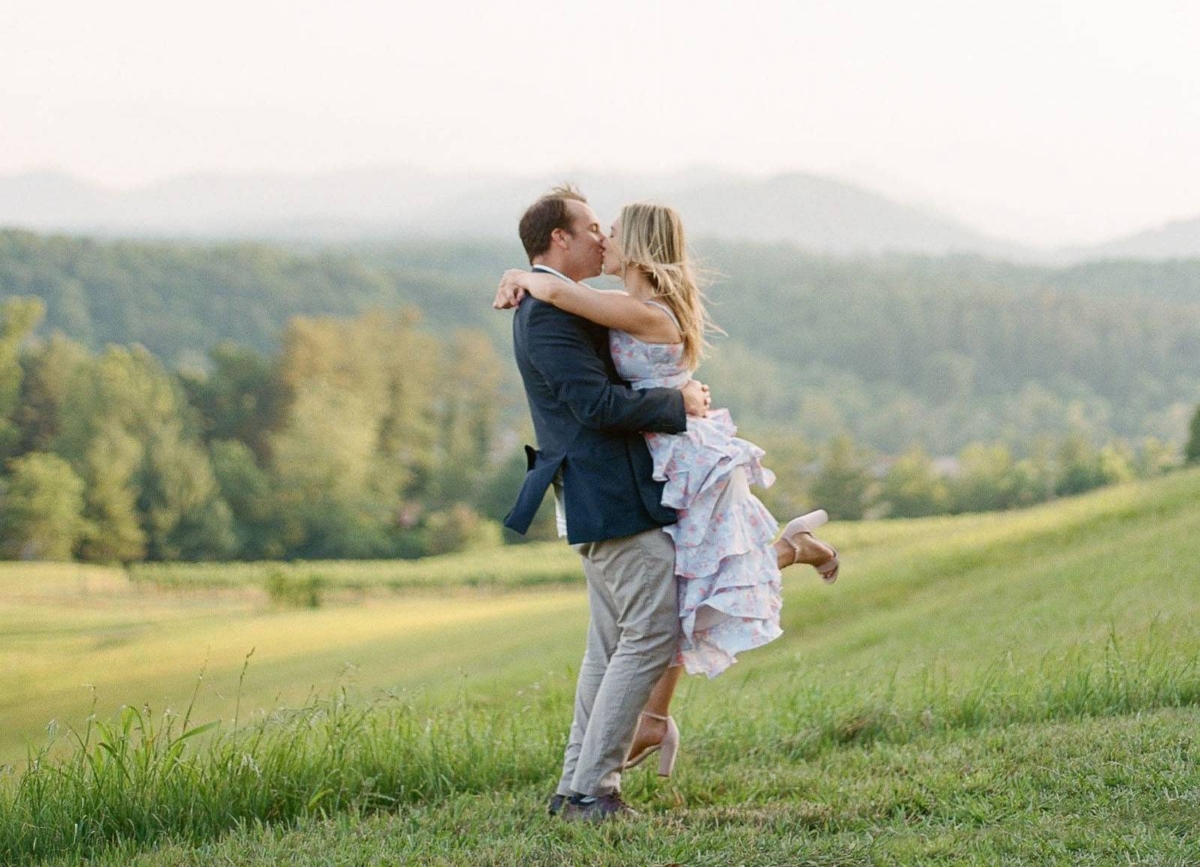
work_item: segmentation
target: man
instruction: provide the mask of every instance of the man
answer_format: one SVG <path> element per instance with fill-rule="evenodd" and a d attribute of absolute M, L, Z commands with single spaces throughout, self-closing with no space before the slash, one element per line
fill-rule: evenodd
<path fill-rule="evenodd" d="M 574 712 L 560 780 L 549 809 L 569 819 L 599 820 L 632 812 L 620 799 L 620 773 L 639 715 L 653 686 L 675 654 L 679 632 L 673 544 L 661 527 L 675 522 L 675 512 L 661 505 L 662 484 L 652 479 L 652 462 L 642 431 L 677 433 L 686 430 L 686 414 L 703 415 L 709 404 L 706 387 L 694 381 L 680 389 L 633 390 L 620 380 L 611 361 L 607 329 L 529 297 L 520 302 L 513 323 L 514 347 L 540 449 L 527 448 L 528 474 L 505 525 L 524 534 L 549 487 L 553 486 L 560 532 L 581 554 L 588 590 L 590 618 L 586 649 L 577 684 Z M 577 281 L 600 274 L 605 239 L 595 214 L 579 191 L 566 187 L 553 190 L 529 207 L 520 221 L 519 233 L 533 269 Z"/>

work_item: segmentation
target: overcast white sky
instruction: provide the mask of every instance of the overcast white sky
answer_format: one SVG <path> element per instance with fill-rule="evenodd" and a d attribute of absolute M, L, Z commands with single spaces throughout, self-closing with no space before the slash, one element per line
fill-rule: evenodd
<path fill-rule="evenodd" d="M 838 174 L 944 210 L 996 235 L 1047 245 L 1094 240 L 1200 214 L 1200 5 L 1195 2 L 1083 0 L 905 0 L 738 2 L 619 0 L 591 3 L 245 0 L 182 4 L 133 0 L 17 0 L 0 5 L 0 174 L 53 167 L 117 187 L 199 170 L 308 172 L 383 164 L 412 165 L 453 172 L 488 169 L 537 174 L 579 168 L 660 171 L 702 164 L 761 174 L 792 170 Z"/>

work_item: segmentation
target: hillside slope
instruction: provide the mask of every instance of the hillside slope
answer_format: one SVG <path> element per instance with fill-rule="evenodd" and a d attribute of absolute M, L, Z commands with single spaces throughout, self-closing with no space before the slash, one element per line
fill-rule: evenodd
<path fill-rule="evenodd" d="M 1200 257 L 1200 216 L 1187 219 L 1175 220 L 1158 227 L 1113 240 L 1103 244 L 1077 250 L 1065 251 L 1066 256 L 1082 259 L 1131 259 L 1154 260 L 1193 259 Z"/>
<path fill-rule="evenodd" d="M 173 816 L 170 798 L 147 801 L 154 813 L 125 844 L 94 863 L 199 864 L 219 856 L 241 864 L 353 862 L 386 856 L 449 864 L 480 859 L 498 864 L 637 861 L 690 863 L 698 852 L 780 865 L 817 857 L 841 863 L 995 860 L 1108 863 L 1114 851 L 1134 860 L 1179 863 L 1200 834 L 1200 814 L 1177 800 L 1200 786 L 1200 767 L 1188 753 L 1200 715 L 1200 595 L 1195 593 L 1200 552 L 1200 472 L 1195 470 L 1016 513 L 832 526 L 828 536 L 844 553 L 843 577 L 830 589 L 802 570 L 786 573 L 785 636 L 714 681 L 686 680 L 674 707 L 685 737 L 678 776 L 660 785 L 647 773 L 629 774 L 625 792 L 652 816 L 624 832 L 572 830 L 540 818 L 541 802 L 552 783 L 586 616 L 581 589 L 489 598 L 449 597 L 430 628 L 411 630 L 399 621 L 411 600 L 377 601 L 352 609 L 227 617 L 192 603 L 154 626 L 145 611 L 130 615 L 148 631 L 98 647 L 115 629 L 61 616 L 48 631 L 94 651 L 38 673 L 43 682 L 100 681 L 102 693 L 142 703 L 147 681 L 122 679 L 121 665 L 158 656 L 150 641 L 176 636 L 172 691 L 180 692 L 207 652 L 216 655 L 205 685 L 226 697 L 206 700 L 206 713 L 231 713 L 230 687 L 248 647 L 257 647 L 241 701 L 243 714 L 283 687 L 320 683 L 336 658 L 354 665 L 355 695 L 388 686 L 394 695 L 371 711 L 380 722 L 341 731 L 337 756 L 338 803 L 354 805 L 365 782 L 402 804 L 377 820 L 321 822 L 300 785 L 329 785 L 330 776 L 298 769 L 278 778 L 271 754 L 251 757 L 267 776 L 256 782 L 275 818 L 308 814 L 295 831 L 249 830 L 212 844 L 205 829 L 256 817 L 223 813 L 243 802 L 227 791 L 200 823 L 196 806 Z M 377 737 L 419 739 L 414 766 L 396 766 Z M 322 726 L 323 712 L 301 717 L 306 734 L 286 735 L 289 716 L 264 724 L 296 748 Z M 201 753 L 187 797 L 203 799 L 208 784 Z M 30 638 L 6 638 L 4 669 Z M 163 834 L 196 840 L 147 851 Z M 325 752 L 302 752 L 320 766 Z"/>
<path fill-rule="evenodd" d="M 701 238 L 697 246 L 714 277 L 708 291 L 714 317 L 725 332 L 701 372 L 742 425 L 784 425 L 806 439 L 823 440 L 842 429 L 875 448 L 898 454 L 917 442 L 936 455 L 955 452 L 967 443 L 1004 437 L 1015 442 L 1087 426 L 1098 441 L 1114 436 L 1179 440 L 1200 395 L 1200 261 L 1049 268 L 1006 265 L 972 257 L 835 259 L 804 254 L 792 245 L 729 244 Z M 36 294 L 48 307 L 42 334 L 58 329 L 91 347 L 140 342 L 171 366 L 203 367 L 205 353 L 223 339 L 273 353 L 289 318 L 298 315 L 352 316 L 372 308 L 418 307 L 428 328 L 445 333 L 462 327 L 486 329 L 502 357 L 510 356 L 510 316 L 491 310 L 490 300 L 498 273 L 521 260 L 516 245 L 412 242 L 309 250 L 261 244 L 190 245 L 176 242 L 102 241 L 0 230 L 0 302 L 11 295 Z M 509 363 L 506 399 L 523 407 L 515 370 Z"/>

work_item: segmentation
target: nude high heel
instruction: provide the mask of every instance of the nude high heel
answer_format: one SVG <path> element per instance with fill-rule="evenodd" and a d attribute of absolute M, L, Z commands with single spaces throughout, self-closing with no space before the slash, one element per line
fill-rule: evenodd
<path fill-rule="evenodd" d="M 795 541 L 795 537 L 802 534 L 813 535 L 816 528 L 824 524 L 829 520 L 827 512 L 822 508 L 793 519 L 785 527 L 781 538 L 794 549 L 796 562 L 800 562 L 800 545 Z M 829 546 L 833 553 L 832 558 L 820 564 L 812 564 L 826 583 L 831 584 L 837 580 L 840 565 L 837 550 Z"/>
<path fill-rule="evenodd" d="M 658 775 L 664 777 L 670 777 L 677 757 L 680 740 L 679 729 L 671 716 L 663 716 L 646 711 L 642 711 L 640 715 L 667 722 L 667 730 L 662 740 L 657 744 L 649 745 L 635 756 L 630 757 L 623 765 L 623 770 L 628 770 L 640 764 L 656 752 L 660 752 Z"/>

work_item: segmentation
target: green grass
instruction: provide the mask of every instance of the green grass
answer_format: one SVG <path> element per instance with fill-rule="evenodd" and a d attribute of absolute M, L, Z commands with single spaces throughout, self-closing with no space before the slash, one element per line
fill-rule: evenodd
<path fill-rule="evenodd" d="M 548 658 L 564 673 L 571 657 L 556 656 L 557 643 L 576 638 L 586 614 L 586 603 L 577 591 L 512 594 L 476 594 L 380 600 L 308 610 L 276 610 L 251 594 L 144 593 L 128 586 L 115 588 L 106 596 L 4 600 L 0 607 L 0 754 L 9 763 L 20 762 L 29 746 L 43 743 L 48 722 L 79 727 L 94 709 L 100 718 L 112 717 L 124 703 L 149 706 L 155 714 L 187 705 L 202 670 L 203 687 L 196 703 L 196 718 L 232 718 L 243 661 L 253 652 L 251 671 L 241 691 L 242 708 L 267 710 L 302 704 L 313 691 L 328 693 L 338 683 L 364 694 L 379 688 L 406 688 L 455 695 L 466 682 L 495 677 L 521 683 Z"/>
<path fill-rule="evenodd" d="M 289 563 L 265 562 L 234 564 L 145 563 L 132 565 L 129 574 L 135 583 L 163 589 L 193 589 L 265 587 L 272 578 L 295 582 L 316 581 L 324 588 L 335 591 L 443 591 L 454 588 L 478 588 L 500 590 L 576 584 L 583 582 L 577 556 L 565 545 L 548 545 L 503 547 L 474 552 L 425 558 L 417 561 L 318 561 Z"/>
<path fill-rule="evenodd" d="M 1196 726 L 1200 719 L 1200 536 L 1200 473 L 1189 472 L 1010 514 L 833 526 L 828 536 L 844 552 L 843 578 L 831 589 L 798 569 L 786 573 L 785 636 L 713 681 L 687 679 L 673 709 L 685 734 L 677 778 L 661 784 L 649 773 L 630 774 L 625 792 L 649 817 L 620 828 L 578 829 L 542 818 L 569 716 L 573 666 L 581 653 L 586 607 L 580 588 L 469 591 L 451 577 L 446 595 L 366 595 L 360 602 L 302 611 L 272 609 L 251 580 L 181 594 L 111 573 L 0 573 L 4 593 L 0 713 L 27 722 L 27 739 L 52 715 L 78 726 L 86 751 L 60 732 L 61 754 L 30 772 L 14 771 L 0 798 L 0 854 L 17 863 L 60 852 L 69 864 L 87 855 L 100 864 L 546 863 L 1195 863 L 1200 844 Z M 189 726 L 221 716 L 222 725 L 185 739 L 183 720 L 205 657 L 208 661 Z M 561 546 L 515 548 L 533 563 L 563 556 Z M 76 683 L 98 684 L 98 720 L 82 726 L 92 696 Z M 123 699 L 135 706 L 114 722 L 109 703 Z M 237 685 L 249 648 L 255 648 L 243 685 Z"/>
<path fill-rule="evenodd" d="M 767 764 L 752 756 L 738 764 L 717 765 L 697 755 L 677 780 L 657 785 L 641 775 L 630 788 L 647 818 L 606 828 L 579 828 L 543 817 L 544 785 L 521 785 L 401 806 L 378 815 L 351 810 L 328 818 L 313 816 L 294 823 L 252 824 L 222 838 L 191 843 L 176 839 L 150 850 L 131 844 L 110 850 L 92 862 L 99 867 L 212 864 L 263 865 L 488 864 L 693 865 L 1044 864 L 1195 864 L 1200 783 L 1192 734 L 1199 717 L 1193 711 L 1163 711 L 1138 717 L 1087 719 L 1068 724 L 1011 727 L 926 737 L 902 744 L 850 745 L 804 762 Z"/>

